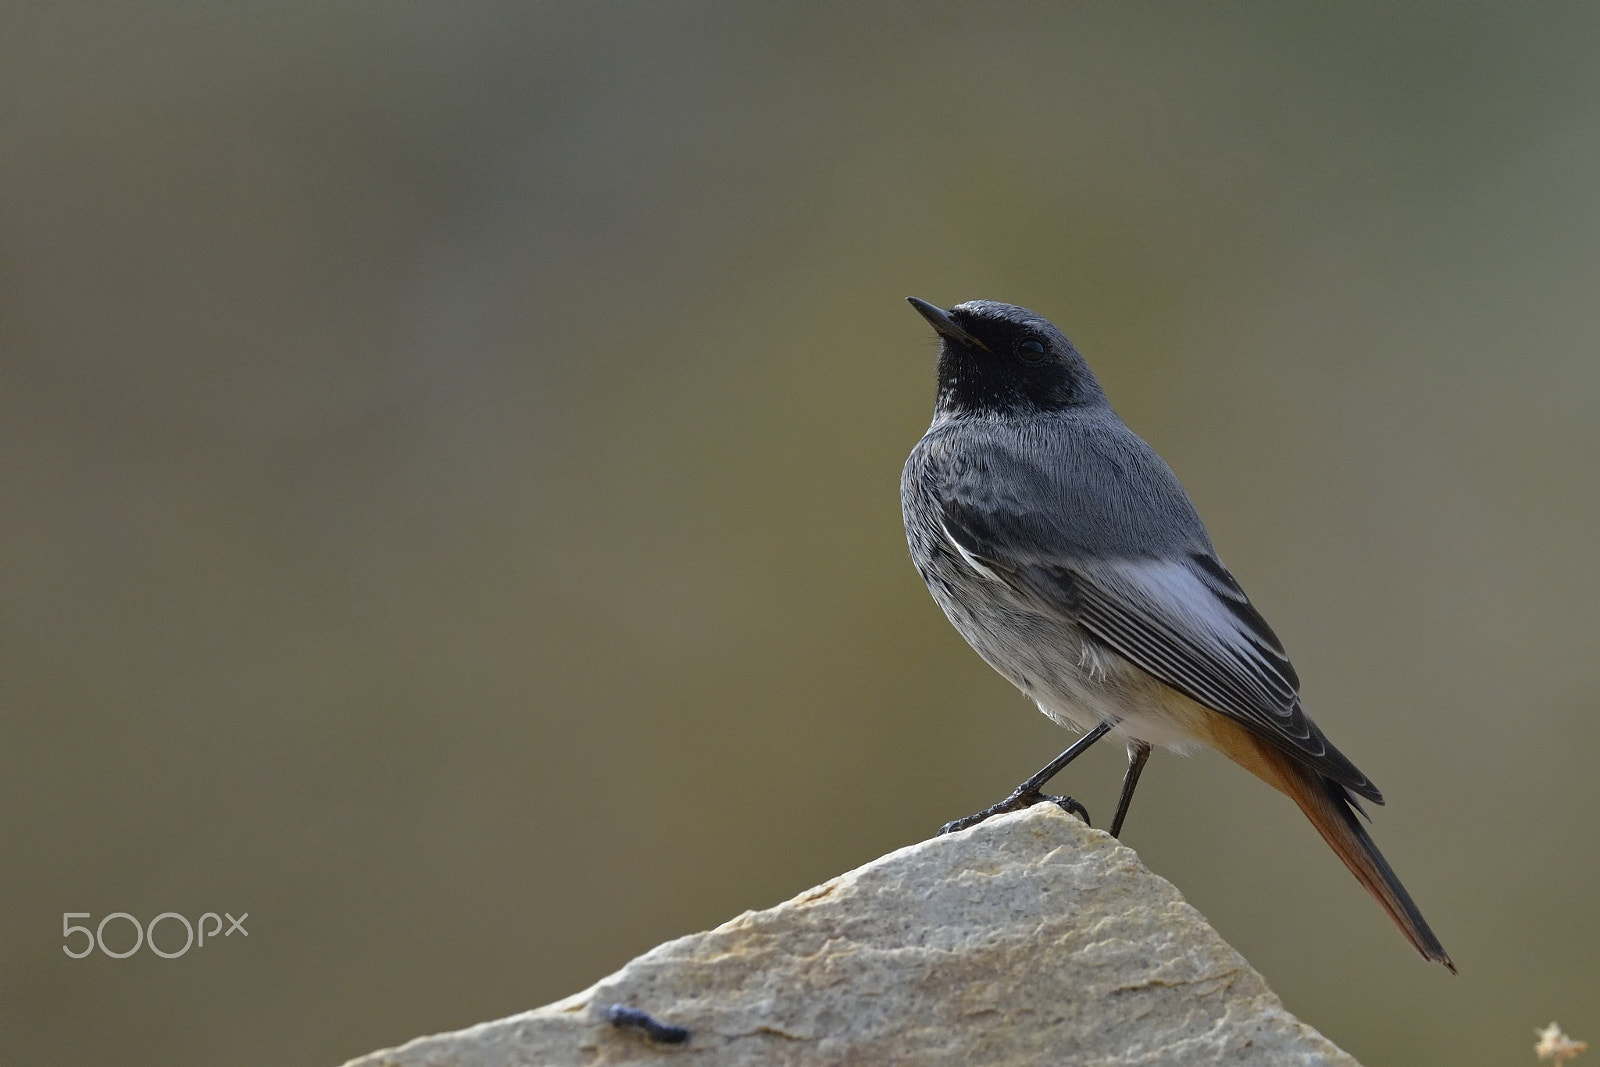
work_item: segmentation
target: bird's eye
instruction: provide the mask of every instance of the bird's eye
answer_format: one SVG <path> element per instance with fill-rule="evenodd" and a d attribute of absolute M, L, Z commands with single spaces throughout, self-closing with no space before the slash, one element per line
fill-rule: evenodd
<path fill-rule="evenodd" d="M 1027 362 L 1034 363 L 1042 361 L 1045 355 L 1045 347 L 1041 342 L 1035 339 L 1026 339 L 1019 342 L 1015 348 L 1020 358 Z"/>

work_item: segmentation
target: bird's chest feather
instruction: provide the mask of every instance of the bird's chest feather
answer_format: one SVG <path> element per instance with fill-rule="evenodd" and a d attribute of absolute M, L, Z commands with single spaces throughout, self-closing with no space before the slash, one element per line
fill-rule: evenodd
<path fill-rule="evenodd" d="M 965 557 L 941 529 L 937 497 L 909 468 L 903 498 L 908 539 L 915 564 L 934 599 L 960 634 L 989 665 L 1033 700 L 1047 716 L 1062 724 L 1087 730 L 1102 721 L 1120 721 L 1118 733 L 1179 750 L 1187 749 L 1195 740 L 1188 701 L 1106 646 L 1061 610 L 1042 610 L 984 568 Z"/>

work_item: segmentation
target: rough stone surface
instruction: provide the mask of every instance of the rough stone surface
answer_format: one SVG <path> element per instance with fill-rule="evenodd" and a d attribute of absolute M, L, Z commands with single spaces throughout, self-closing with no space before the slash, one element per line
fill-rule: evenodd
<path fill-rule="evenodd" d="M 1257 974 L 1166 881 L 1148 872 L 1130 849 L 1048 804 L 904 848 L 765 911 L 746 913 L 715 929 L 662 944 L 582 993 L 533 1011 L 364 1056 L 347 1067 L 478 1067 L 674 1063 L 791 1065 L 878 1064 L 1169 1064 L 1356 1065 L 1353 1059 L 1289 1014 Z M 664 1045 L 606 1022 L 607 1009 L 618 1002 L 693 1032 L 686 1045 Z"/>

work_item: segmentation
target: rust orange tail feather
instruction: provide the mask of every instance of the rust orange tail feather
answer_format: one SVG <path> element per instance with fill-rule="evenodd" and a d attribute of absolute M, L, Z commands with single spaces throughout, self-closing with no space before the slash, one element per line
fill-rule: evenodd
<path fill-rule="evenodd" d="M 1213 713 L 1206 723 L 1211 745 L 1296 802 L 1327 843 L 1396 924 L 1408 941 L 1427 959 L 1441 963 L 1454 974 L 1457 969 L 1410 896 L 1356 816 L 1345 789 L 1229 719 Z"/>

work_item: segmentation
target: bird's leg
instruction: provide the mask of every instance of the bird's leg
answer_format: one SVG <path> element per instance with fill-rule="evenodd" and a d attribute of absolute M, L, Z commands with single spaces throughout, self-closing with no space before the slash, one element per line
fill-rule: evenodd
<path fill-rule="evenodd" d="M 1010 796 L 999 803 L 974 814 L 945 824 L 937 833 L 946 834 L 965 829 L 978 824 L 993 816 L 1023 809 L 1041 801 L 1050 800 L 1067 812 L 1078 815 L 1085 823 L 1089 823 L 1089 813 L 1079 802 L 1068 796 L 1047 796 L 1041 792 L 1042 787 L 1081 753 L 1089 748 L 1112 728 L 1115 723 L 1101 722 L 1038 772 L 1020 784 Z"/>
<path fill-rule="evenodd" d="M 1113 837 L 1120 839 L 1120 833 L 1138 781 L 1150 753 L 1150 745 L 1142 741 L 1130 740 L 1128 744 L 1128 764 L 1117 809 L 1111 827 L 1110 832 Z"/>

